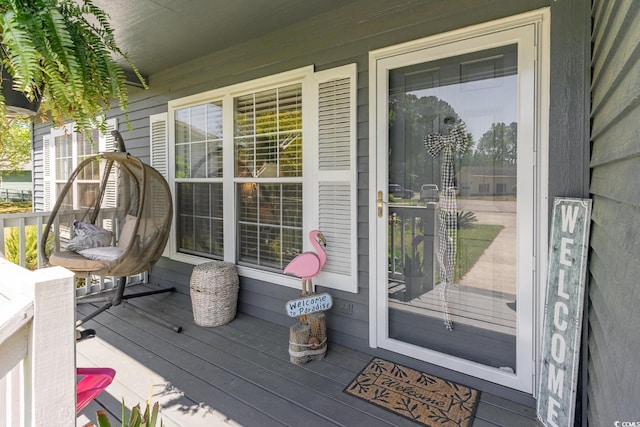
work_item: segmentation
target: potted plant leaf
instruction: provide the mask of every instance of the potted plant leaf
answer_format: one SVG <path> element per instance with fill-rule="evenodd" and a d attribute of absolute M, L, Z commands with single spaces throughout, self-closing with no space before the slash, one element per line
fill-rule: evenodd
<path fill-rule="evenodd" d="M 39 112 L 43 119 L 51 121 L 55 125 L 61 125 L 68 120 L 76 122 L 76 131 L 88 134 L 92 128 L 98 127 L 104 129 L 105 113 L 113 100 L 117 101 L 121 109 L 126 112 L 128 101 L 127 89 L 125 85 L 125 72 L 117 61 L 122 60 L 133 71 L 144 88 L 146 83 L 136 67 L 116 44 L 114 32 L 104 11 L 94 5 L 91 0 L 0 0 L 0 66 L 2 70 L 2 91 L 0 95 L 0 120 L 7 120 L 8 115 L 25 112 L 29 108 L 38 108 L 6 103 L 17 93 L 24 96 L 27 102 L 40 102 Z"/>

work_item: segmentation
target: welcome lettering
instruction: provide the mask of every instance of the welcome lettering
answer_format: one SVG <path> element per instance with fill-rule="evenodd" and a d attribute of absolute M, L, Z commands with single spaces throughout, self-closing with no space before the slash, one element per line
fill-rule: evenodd
<path fill-rule="evenodd" d="M 572 425 L 575 390 L 575 382 L 577 368 L 576 355 L 578 348 L 583 289 L 589 217 L 591 201 L 581 199 L 556 199 L 555 205 L 548 279 L 547 304 L 545 311 L 543 355 L 538 406 L 538 418 L 546 426 L 556 427 Z"/>

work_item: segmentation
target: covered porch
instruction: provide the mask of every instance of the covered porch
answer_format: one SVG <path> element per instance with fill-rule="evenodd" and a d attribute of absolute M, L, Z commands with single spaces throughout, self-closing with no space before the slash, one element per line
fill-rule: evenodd
<path fill-rule="evenodd" d="M 365 425 L 410 426 L 416 423 L 342 392 L 372 358 L 374 352 L 358 351 L 333 342 L 330 330 L 327 357 L 301 365 L 292 364 L 288 352 L 289 330 L 284 321 L 276 324 L 248 314 L 241 303 L 236 318 L 226 325 L 208 328 L 197 326 L 194 322 L 187 270 L 170 274 L 165 261 L 159 267 L 135 279 L 145 283 L 128 285 L 127 294 L 157 289 L 159 277 L 175 286 L 176 291 L 136 299 L 111 308 L 81 326 L 97 330 L 97 337 L 75 343 L 76 367 L 108 367 L 116 370 L 115 380 L 100 396 L 77 416 L 76 425 L 81 426 L 96 421 L 96 410 L 105 409 L 112 421 L 120 422 L 123 399 L 127 408 L 146 401 L 159 402 L 164 426 L 240 425 L 245 426 L 309 426 L 332 425 L 355 426 Z M 482 391 L 473 426 L 537 426 L 534 408 Z M 0 229 L 17 228 L 19 238 L 17 262 L 24 266 L 33 261 L 27 254 L 26 229 L 35 228 L 38 242 L 48 212 L 0 215 Z M 76 289 L 77 298 L 86 294 L 112 292 L 112 282 L 108 277 Z M 375 355 L 424 371 L 424 365 L 413 359 L 377 349 Z M 180 333 L 140 315 L 135 306 L 144 309 L 183 329 Z M 95 309 L 91 304 L 76 304 L 76 318 L 82 318 Z M 466 385 L 458 374 L 449 378 L 445 374 L 425 371 Z M 239 299 L 245 302 L 252 299 L 241 285 Z M 70 290 L 67 298 L 74 298 Z"/>
<path fill-rule="evenodd" d="M 182 327 L 183 331 L 179 333 L 146 319 L 124 305 L 111 308 L 85 325 L 97 331 L 97 337 L 76 344 L 77 366 L 109 366 L 117 371 L 115 380 L 97 400 L 82 411 L 77 420 L 78 427 L 95 420 L 95 411 L 104 407 L 113 420 L 120 420 L 122 398 L 128 407 L 148 399 L 160 402 L 163 422 L 168 426 L 238 425 L 249 426 L 318 426 L 325 425 L 362 426 L 412 426 L 416 423 L 346 394 L 343 390 L 371 359 L 371 355 L 330 343 L 325 359 L 298 366 L 289 361 L 288 348 L 289 328 L 240 313 L 229 324 L 207 329 L 194 324 L 188 285 L 184 284 L 176 292 L 138 299 L 127 303 L 147 309 Z M 535 410 L 483 391 L 473 426 L 538 426 Z M 78 316 L 85 314 L 92 308 L 78 304 Z M 142 285 L 141 292 L 154 285 Z"/>

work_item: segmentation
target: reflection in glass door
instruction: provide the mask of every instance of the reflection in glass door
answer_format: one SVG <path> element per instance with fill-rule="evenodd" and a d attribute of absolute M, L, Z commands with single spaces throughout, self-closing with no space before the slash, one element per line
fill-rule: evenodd
<path fill-rule="evenodd" d="M 517 307 L 516 273 L 517 129 L 517 45 L 502 47 L 391 70 L 389 74 L 389 241 L 389 337 L 498 368 L 515 370 L 515 315 Z M 406 192 L 399 192 L 396 186 L 402 187 Z"/>
<path fill-rule="evenodd" d="M 426 361 L 459 360 L 457 368 L 473 375 L 469 367 L 484 367 L 514 378 L 520 376 L 530 383 L 516 386 L 524 390 L 531 389 L 533 334 L 533 275 L 532 270 L 535 193 L 533 183 L 535 111 L 533 49 L 509 37 L 499 43 L 500 35 L 492 34 L 487 45 L 476 39 L 474 51 L 465 41 L 404 53 L 379 61 L 378 90 L 385 90 L 378 98 L 377 121 L 385 116 L 387 165 L 378 157 L 378 170 L 387 170 L 388 199 L 377 205 L 386 207 L 385 215 L 379 215 L 378 233 L 386 229 L 385 253 L 378 249 L 378 261 L 386 258 L 387 270 L 385 284 L 378 279 L 378 298 L 383 298 L 384 312 L 378 317 L 384 321 L 377 329 L 383 333 L 382 346 Z M 524 31 L 532 45 L 532 27 Z"/>

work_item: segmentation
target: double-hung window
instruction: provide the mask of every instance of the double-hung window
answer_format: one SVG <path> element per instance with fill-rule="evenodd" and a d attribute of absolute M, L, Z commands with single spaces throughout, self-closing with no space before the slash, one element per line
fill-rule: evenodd
<path fill-rule="evenodd" d="M 43 182 L 44 186 L 43 203 L 45 210 L 50 210 L 75 169 L 85 159 L 106 150 L 113 150 L 115 143 L 113 137 L 109 134 L 103 134 L 98 129 L 94 129 L 91 138 L 74 131 L 74 123 L 65 126 L 52 129 L 50 134 L 43 136 L 43 155 L 44 171 Z M 74 187 L 67 195 L 61 206 L 62 210 L 83 209 L 92 206 L 98 195 L 99 186 L 101 177 L 98 163 L 91 167 L 84 168 L 73 182 Z M 115 129 L 117 122 L 113 119 L 106 122 L 107 129 Z"/>
<path fill-rule="evenodd" d="M 283 269 L 296 255 L 312 248 L 307 236 L 312 229 L 320 229 L 328 240 L 327 251 L 328 259 L 322 274 L 314 284 L 357 292 L 356 273 L 355 76 L 357 67 L 354 64 L 316 73 L 309 67 L 169 102 L 168 115 L 151 116 L 151 151 L 152 165 L 166 174 L 174 193 L 175 218 L 169 251 L 164 254 L 183 261 L 196 263 L 205 258 L 234 262 L 242 275 L 298 287 L 299 280 L 282 275 Z M 168 156 L 164 155 L 162 147 L 168 148 Z"/>

